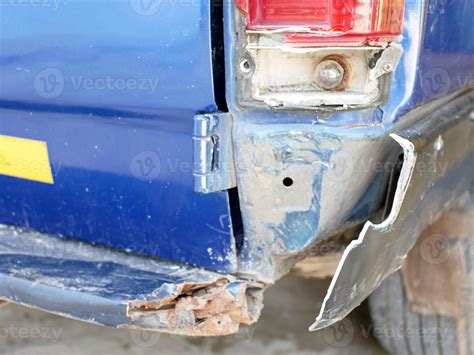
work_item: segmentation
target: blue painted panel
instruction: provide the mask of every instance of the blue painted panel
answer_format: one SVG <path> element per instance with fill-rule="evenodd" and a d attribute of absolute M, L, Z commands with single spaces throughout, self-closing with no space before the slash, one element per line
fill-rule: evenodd
<path fill-rule="evenodd" d="M 158 1 L 154 0 L 75 0 L 71 1 L 47 0 L 51 7 L 39 6 L 15 6 L 15 2 L 3 2 L 1 7 L 0 36 L 0 97 L 5 100 L 53 103 L 59 105 L 74 105 L 128 109 L 144 111 L 159 108 L 173 108 L 197 110 L 212 110 L 214 106 L 210 35 L 209 0 L 195 1 L 173 0 Z"/>
<path fill-rule="evenodd" d="M 228 278 L 227 291 L 237 299 L 248 288 L 246 283 L 223 274 L 183 265 L 134 256 L 116 251 L 105 252 L 99 248 L 74 241 L 61 240 L 44 234 L 24 232 L 14 228 L 0 227 L 0 299 L 44 310 L 64 316 L 117 328 L 131 326 L 151 330 L 162 330 L 175 331 L 187 329 L 193 324 L 181 324 L 181 328 L 172 322 L 157 322 L 157 312 L 150 312 L 150 317 L 156 321 L 147 320 L 146 312 L 133 318 L 131 308 L 137 310 L 142 302 L 151 302 L 155 304 L 161 300 L 174 303 L 180 299 L 184 292 L 188 294 L 191 285 L 213 287 L 224 277 Z M 212 331 L 209 327 L 199 327 L 203 324 L 196 320 L 196 329 Z M 183 291 L 185 284 L 188 288 Z"/>
<path fill-rule="evenodd" d="M 417 97 L 415 104 L 419 105 L 463 88 L 472 87 L 474 83 L 474 9 L 472 1 L 462 0 L 431 0 L 426 9 L 427 13 L 423 44 L 420 56 L 418 85 L 416 89 Z"/>
<path fill-rule="evenodd" d="M 416 2 L 406 1 L 403 31 L 399 41 L 402 45 L 404 50 L 401 60 L 392 78 L 391 91 L 388 102 L 381 106 L 383 113 L 384 131 L 390 130 L 392 126 L 408 112 L 415 108 L 462 89 L 472 87 L 474 83 L 474 43 L 472 39 L 474 35 L 474 28 L 473 24 L 474 10 L 470 1 L 466 0 L 431 0 L 426 2 Z"/>
<path fill-rule="evenodd" d="M 180 118 L 169 114 L 151 119 L 88 116 L 49 112 L 0 110 L 0 134 L 10 135 L 39 140 L 47 141 L 55 183 L 50 185 L 0 175 L 0 223 L 29 227 L 42 232 L 56 234 L 158 257 L 196 264 L 209 268 L 228 271 L 233 270 L 234 260 L 234 243 L 231 232 L 227 193 L 218 193 L 206 195 L 193 192 L 191 120 L 178 124 L 166 124 L 167 130 L 162 127 L 166 119 L 172 122 Z"/>
<path fill-rule="evenodd" d="M 192 161 L 193 117 L 197 111 L 215 111 L 210 42 L 209 1 L 193 2 L 180 1 L 80 0 L 68 1 L 44 1 L 53 7 L 18 6 L 14 1 L 2 6 L 0 14 L 0 134 L 47 141 L 55 182 L 53 186 L 0 175 L 0 223 L 15 225 L 153 256 L 227 272 L 235 271 L 235 251 L 227 192 L 203 195 L 193 192 Z"/>

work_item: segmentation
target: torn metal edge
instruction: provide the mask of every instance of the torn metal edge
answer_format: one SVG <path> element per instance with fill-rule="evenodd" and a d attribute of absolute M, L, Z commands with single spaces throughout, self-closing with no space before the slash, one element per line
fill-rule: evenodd
<path fill-rule="evenodd" d="M 193 336 L 207 336 L 230 335 L 238 332 L 241 325 L 251 325 L 257 321 L 263 307 L 263 292 L 267 285 L 242 279 L 230 274 L 222 274 L 186 265 L 136 256 L 89 245 L 79 242 L 11 227 L 0 226 L 0 256 L 5 257 L 0 264 L 0 307 L 4 301 L 38 309 L 64 317 L 113 328 L 135 329 Z"/>
<path fill-rule="evenodd" d="M 223 336 L 237 333 L 242 325 L 252 325 L 257 321 L 263 308 L 263 290 L 261 286 L 242 281 L 232 282 L 224 278 L 208 285 L 181 284 L 181 292 L 167 299 L 152 301 L 129 301 L 127 307 L 127 316 L 131 318 L 131 322 L 118 328 L 151 330 L 189 336 Z"/>
<path fill-rule="evenodd" d="M 395 221 L 399 213 L 413 174 L 417 156 L 415 152 L 414 145 L 410 141 L 395 134 L 390 134 L 390 137 L 394 139 L 402 147 L 404 154 L 404 159 L 394 199 L 392 208 L 388 217 L 381 224 L 375 224 L 370 221 L 366 222 L 357 239 L 352 241 L 345 250 L 324 299 L 320 312 L 315 321 L 309 328 L 309 332 L 319 330 L 329 325 L 323 317 L 326 310 L 326 306 L 334 291 L 335 286 L 349 253 L 359 245 L 363 243 L 366 235 L 371 226 L 374 230 L 384 231 L 388 230 Z M 332 323 L 336 322 L 338 320 L 333 320 Z"/>

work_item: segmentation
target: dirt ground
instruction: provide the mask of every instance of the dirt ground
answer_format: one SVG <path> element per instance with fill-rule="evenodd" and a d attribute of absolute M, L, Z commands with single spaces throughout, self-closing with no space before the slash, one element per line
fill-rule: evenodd
<path fill-rule="evenodd" d="M 61 354 L 73 355 L 78 354 L 96 355 L 112 354 L 116 355 L 127 354 L 289 354 L 361 354 L 372 355 L 385 354 L 372 335 L 368 312 L 365 305 L 353 312 L 348 319 L 337 325 L 324 331 L 310 333 L 306 330 L 319 309 L 328 283 L 325 281 L 307 280 L 294 276 L 289 276 L 265 293 L 265 306 L 261 320 L 254 326 L 242 329 L 239 334 L 224 338 L 188 338 L 156 333 L 109 329 L 63 318 L 38 311 L 14 305 L 8 305 L 0 309 L 0 354 L 50 355 Z"/>

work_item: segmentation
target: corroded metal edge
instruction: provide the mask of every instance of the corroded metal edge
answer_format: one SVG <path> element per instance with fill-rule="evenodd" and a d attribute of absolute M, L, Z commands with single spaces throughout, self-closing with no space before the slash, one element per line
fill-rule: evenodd
<path fill-rule="evenodd" d="M 0 226 L 0 301 L 6 301 L 35 308 L 66 317 L 115 328 L 129 328 L 196 336 L 214 336 L 238 333 L 240 325 L 250 325 L 258 320 L 263 304 L 263 284 L 244 280 L 232 275 L 213 272 L 194 267 L 132 255 L 12 227 Z"/>

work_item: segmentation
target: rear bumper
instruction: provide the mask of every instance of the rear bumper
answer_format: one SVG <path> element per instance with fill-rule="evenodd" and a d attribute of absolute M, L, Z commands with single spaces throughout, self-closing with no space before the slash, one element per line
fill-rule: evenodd
<path fill-rule="evenodd" d="M 235 277 L 195 268 L 122 253 L 77 242 L 8 227 L 0 227 L 0 299 L 40 309 L 63 316 L 115 328 L 133 328 L 175 333 L 184 335 L 203 336 L 226 335 L 238 332 L 240 324 L 252 324 L 258 319 L 262 306 L 262 294 L 264 285 L 241 280 Z"/>

